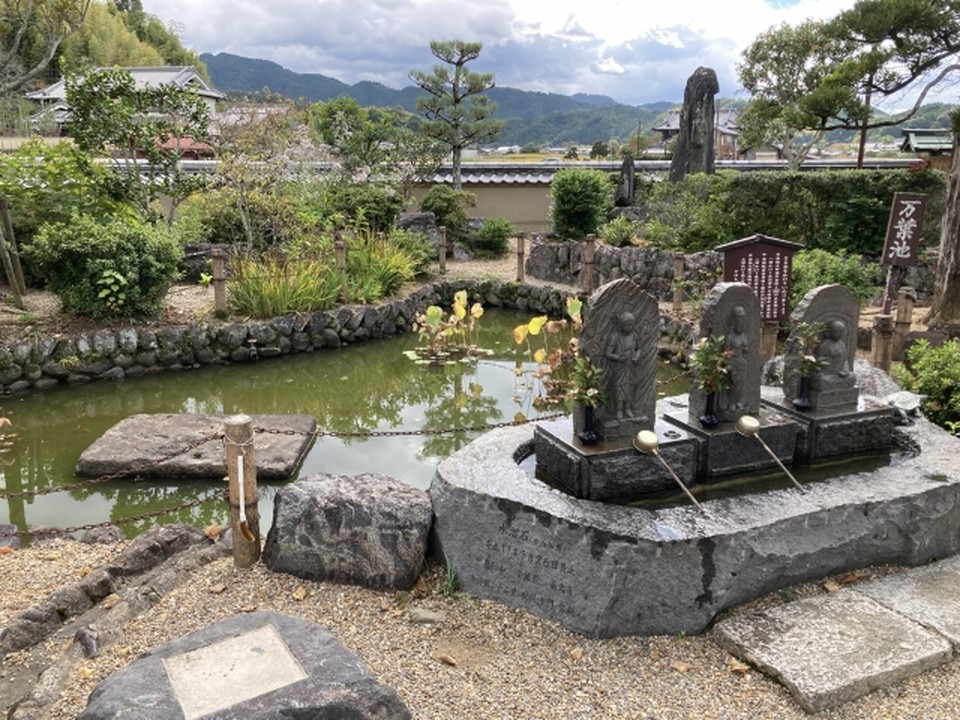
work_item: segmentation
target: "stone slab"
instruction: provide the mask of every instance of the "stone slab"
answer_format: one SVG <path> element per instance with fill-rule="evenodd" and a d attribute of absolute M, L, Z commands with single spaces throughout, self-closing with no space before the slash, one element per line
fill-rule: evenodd
<path fill-rule="evenodd" d="M 632 440 L 605 440 L 592 445 L 585 445 L 574 438 L 574 427 L 570 417 L 538 423 L 534 431 L 534 448 L 537 472 L 541 478 L 579 498 L 602 501 L 625 502 L 677 488 L 677 484 L 666 467 L 656 457 L 640 453 L 633 445 Z M 687 486 L 695 480 L 699 451 L 699 442 L 687 432 L 657 420 L 654 429 L 660 441 L 659 452 L 667 464 Z"/>
<path fill-rule="evenodd" d="M 154 649 L 98 683 L 78 720 L 103 720 L 122 717 L 140 720 L 169 720 L 173 718 L 216 720 L 279 720 L 292 717 L 351 718 L 358 720 L 409 720 L 411 715 L 395 691 L 377 683 L 361 662 L 324 629 L 301 619 L 269 611 L 234 616 Z"/>
<path fill-rule="evenodd" d="M 889 608 L 927 627 L 935 630 L 946 638 L 960 651 L 960 555 L 922 567 L 913 569 L 875 581 L 856 585 L 856 590 Z"/>
<path fill-rule="evenodd" d="M 221 439 L 224 420 L 229 415 L 215 414 L 136 414 L 121 420 L 81 453 L 75 468 L 76 474 L 86 477 L 100 477 L 120 473 L 129 473 L 132 468 L 142 468 L 135 473 L 137 477 L 188 479 L 221 479 L 227 474 L 225 455 Z M 315 417 L 306 415 L 264 415 L 251 415 L 255 430 L 262 429 L 275 432 L 255 432 L 254 446 L 258 480 L 285 480 L 294 474 L 314 441 L 317 425 Z M 193 447 L 188 447 L 208 437 L 213 438 Z"/>
<path fill-rule="evenodd" d="M 676 401 L 663 416 L 664 420 L 684 430 L 702 441 L 697 475 L 708 482 L 712 478 L 742 473 L 748 473 L 778 466 L 777 461 L 756 438 L 742 436 L 736 430 L 734 424 L 725 422 L 713 428 L 704 428 L 696 417 L 691 416 L 690 408 Z M 795 460 L 798 425 L 789 417 L 775 408 L 761 405 L 758 418 L 761 424 L 759 434 L 771 452 L 787 466 Z"/>
<path fill-rule="evenodd" d="M 852 590 L 841 590 L 832 594 L 799 600 L 758 612 L 721 620 L 714 628 L 715 639 L 721 647 L 779 680 L 806 711 L 816 713 L 855 699 L 875 690 L 929 670 L 951 660 L 952 648 L 948 641 L 917 623 Z"/>

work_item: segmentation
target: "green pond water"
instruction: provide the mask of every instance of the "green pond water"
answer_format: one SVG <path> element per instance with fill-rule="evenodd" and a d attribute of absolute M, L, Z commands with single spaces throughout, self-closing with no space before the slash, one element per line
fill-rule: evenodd
<path fill-rule="evenodd" d="M 529 314 L 494 309 L 482 317 L 477 344 L 494 352 L 476 363 L 435 366 L 416 365 L 402 353 L 419 345 L 415 334 L 250 363 L 161 374 L 115 382 L 96 382 L 3 398 L 0 405 L 17 435 L 10 451 L 0 456 L 0 522 L 19 526 L 74 527 L 111 521 L 118 524 L 131 537 L 155 524 L 181 522 L 201 527 L 229 521 L 224 502 L 212 501 L 129 523 L 125 519 L 222 494 L 223 481 L 142 481 L 124 479 L 79 489 L 32 495 L 37 492 L 79 481 L 72 471 L 81 452 L 121 419 L 137 413 L 295 413 L 316 416 L 319 430 L 338 433 L 412 432 L 391 437 L 319 437 L 299 468 L 299 477 L 320 473 L 355 474 L 380 471 L 425 490 L 429 485 L 438 461 L 477 437 L 478 432 L 411 434 L 417 432 L 492 425 L 541 414 L 531 403 L 539 388 L 530 371 L 535 367 L 512 340 L 512 329 L 530 318 Z M 661 396 L 685 392 L 689 384 L 665 362 L 661 369 Z M 260 484 L 261 531 L 269 529 L 277 484 Z M 24 498 L 3 493 L 28 493 Z"/>

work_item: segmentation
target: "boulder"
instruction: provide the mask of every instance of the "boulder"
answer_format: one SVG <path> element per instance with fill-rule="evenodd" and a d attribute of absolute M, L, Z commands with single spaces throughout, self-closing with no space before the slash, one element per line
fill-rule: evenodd
<path fill-rule="evenodd" d="M 264 563 L 273 571 L 289 573 L 307 579 L 357 585 L 379 589 L 407 589 L 415 583 L 423 565 L 432 518 L 432 506 L 427 492 L 381 474 L 371 473 L 353 477 L 322 474 L 301 479 L 278 490 L 275 499 L 273 523 L 268 533 L 263 553 Z"/>

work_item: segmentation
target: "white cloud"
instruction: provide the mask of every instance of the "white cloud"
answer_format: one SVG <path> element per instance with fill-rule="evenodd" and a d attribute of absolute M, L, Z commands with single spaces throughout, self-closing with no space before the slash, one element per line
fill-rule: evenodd
<path fill-rule="evenodd" d="M 701 65 L 716 70 L 724 98 L 738 95 L 735 67 L 744 48 L 760 33 L 783 22 L 795 24 L 809 17 L 826 19 L 853 5 L 854 0 L 738 0 L 736 4 L 714 0 L 683 0 L 639 5 L 633 0 L 550 0 L 459 0 L 454 7 L 448 0 L 165 0 L 142 0 L 145 10 L 176 26 L 186 45 L 200 52 L 223 52 L 271 60 L 297 72 L 320 73 L 348 83 L 371 79 L 399 89 L 407 84 L 410 69 L 427 69 L 436 63 L 428 49 L 429 41 L 457 38 L 484 42 L 484 51 L 474 66 L 478 71 L 495 73 L 498 86 L 573 94 L 579 92 L 606 94 L 621 102 L 635 104 L 659 100 L 680 101 L 687 78 Z"/>

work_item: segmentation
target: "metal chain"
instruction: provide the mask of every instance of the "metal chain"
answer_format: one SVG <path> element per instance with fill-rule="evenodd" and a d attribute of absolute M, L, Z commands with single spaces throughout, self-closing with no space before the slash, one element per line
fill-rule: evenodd
<path fill-rule="evenodd" d="M 340 431 L 318 430 L 310 432 L 288 429 L 254 428 L 255 433 L 293 436 L 297 435 L 310 436 L 317 438 L 327 437 L 362 438 L 412 436 L 429 436 L 467 432 L 478 432 L 506 427 L 520 426 L 540 421 L 551 420 L 566 416 L 569 413 L 560 412 L 525 419 L 480 425 L 454 427 L 442 429 L 390 430 L 380 431 Z"/>

